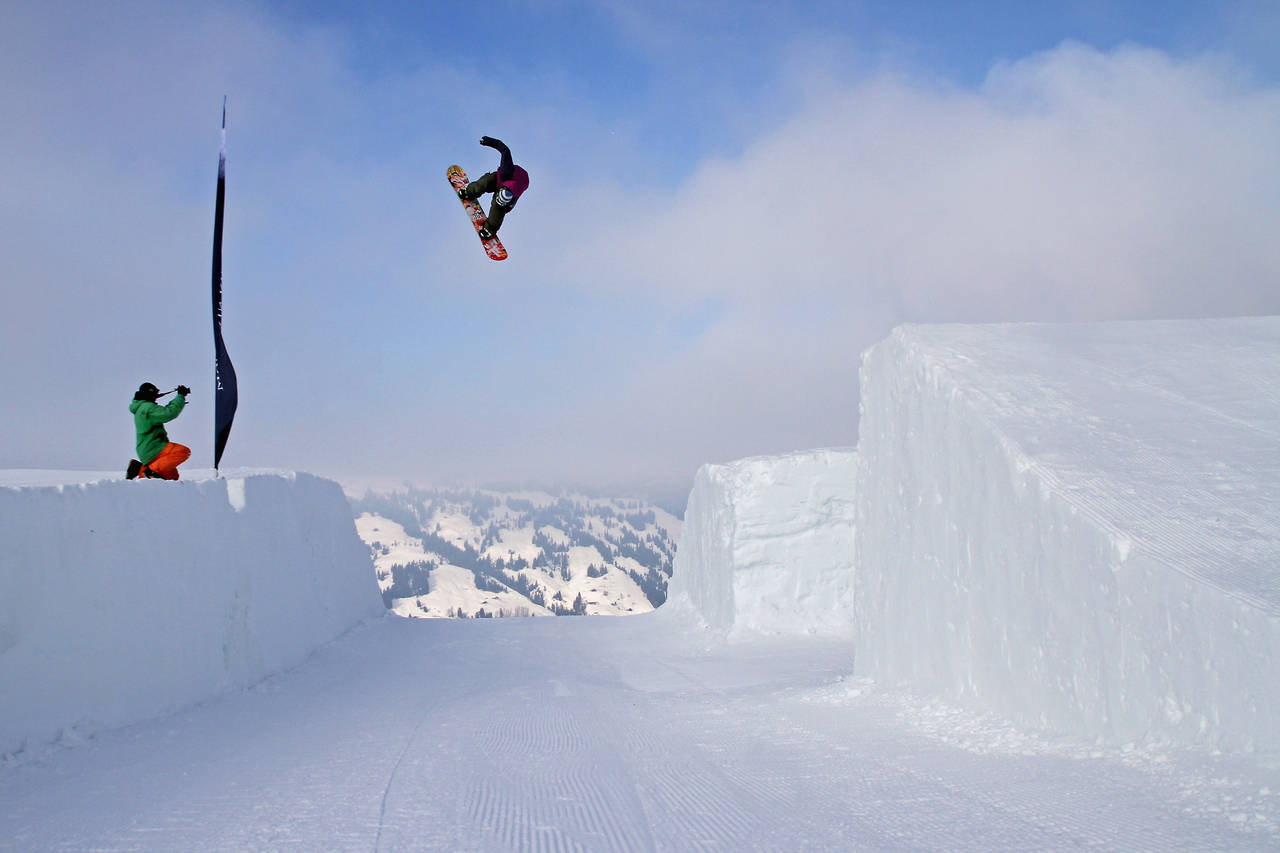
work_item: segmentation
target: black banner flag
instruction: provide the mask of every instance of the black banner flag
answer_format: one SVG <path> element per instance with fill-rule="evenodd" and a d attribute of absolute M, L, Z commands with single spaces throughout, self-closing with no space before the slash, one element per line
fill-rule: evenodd
<path fill-rule="evenodd" d="M 214 468 L 218 469 L 233 422 L 238 402 L 237 380 L 233 365 L 227 353 L 222 334 L 222 246 L 225 192 L 226 102 L 224 98 L 216 196 L 213 247 L 212 274 L 212 305 L 215 352 L 215 415 Z"/>

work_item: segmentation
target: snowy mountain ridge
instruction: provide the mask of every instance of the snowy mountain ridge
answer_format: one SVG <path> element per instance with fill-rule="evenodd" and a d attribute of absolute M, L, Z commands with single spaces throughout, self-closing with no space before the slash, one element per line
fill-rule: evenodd
<path fill-rule="evenodd" d="M 370 548 L 380 588 L 387 607 L 402 616 L 470 618 L 559 615 L 617 615 L 650 611 L 664 603 L 682 522 L 664 510 L 641 501 L 532 492 L 503 492 L 486 489 L 409 489 L 403 492 L 368 495 L 352 501 L 358 533 Z"/>

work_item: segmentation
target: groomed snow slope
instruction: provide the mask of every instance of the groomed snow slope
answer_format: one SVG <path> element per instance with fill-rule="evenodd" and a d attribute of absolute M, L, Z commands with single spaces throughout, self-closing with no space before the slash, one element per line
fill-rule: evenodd
<path fill-rule="evenodd" d="M 201 477 L 176 482 L 107 480 L 71 485 L 50 485 L 57 477 L 6 472 L 0 475 L 0 745 L 0 755 L 66 735 L 136 722 L 250 683 L 304 660 L 314 649 L 364 619 L 384 613 L 367 548 L 358 539 L 346 499 L 337 483 L 302 474 Z"/>
<path fill-rule="evenodd" d="M 660 611 L 641 616 L 484 620 L 377 619 L 359 626 L 286 673 L 164 718 L 0 763 L 0 851 L 422 851 L 494 853 L 737 853 L 745 851 L 903 851 L 914 853 L 980 853 L 1029 851 L 1274 853 L 1280 843 L 1280 773 L 1259 763 L 1174 749 L 1123 751 L 1028 737 L 1004 723 L 845 677 L 853 648 L 849 639 L 791 637 L 719 644 L 707 632 L 661 624 Z"/>
<path fill-rule="evenodd" d="M 856 452 L 846 449 L 827 449 L 704 465 L 695 475 L 666 605 L 661 609 L 669 614 L 690 613 L 708 627 L 733 634 L 847 634 L 852 632 L 854 479 Z"/>
<path fill-rule="evenodd" d="M 1076 325 L 905 326 L 863 355 L 857 495 L 857 672 L 884 682 L 908 682 L 975 702 L 1036 726 L 1118 742 L 1145 738 L 1208 744 L 1230 749 L 1280 750 L 1280 430 L 1280 317 Z"/>

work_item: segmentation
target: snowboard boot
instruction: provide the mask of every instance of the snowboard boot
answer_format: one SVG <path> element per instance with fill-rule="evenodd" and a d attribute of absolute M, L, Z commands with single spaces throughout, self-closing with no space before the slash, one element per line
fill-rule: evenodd
<path fill-rule="evenodd" d="M 460 199 L 464 201 L 472 200 L 471 196 L 467 194 L 466 187 L 457 190 L 457 194 Z"/>
<path fill-rule="evenodd" d="M 131 459 L 128 465 L 126 475 L 126 479 L 131 480 L 137 478 L 142 468 L 142 464 L 137 459 Z"/>
<path fill-rule="evenodd" d="M 478 233 L 482 240 L 488 240 L 494 237 L 496 235 L 486 226 L 482 226 Z"/>
<path fill-rule="evenodd" d="M 164 479 L 163 475 L 153 470 L 148 466 L 143 466 L 141 470 L 141 475 L 145 478 L 160 479 Z"/>

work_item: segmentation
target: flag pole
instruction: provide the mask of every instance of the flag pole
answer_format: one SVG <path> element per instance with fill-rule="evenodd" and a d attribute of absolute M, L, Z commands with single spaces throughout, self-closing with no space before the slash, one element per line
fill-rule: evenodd
<path fill-rule="evenodd" d="M 214 225 L 212 271 L 212 306 L 215 359 L 214 467 L 217 476 L 220 463 L 230 432 L 238 402 L 238 391 L 235 370 L 227 353 L 222 332 L 222 254 L 225 190 L 226 134 L 226 97 L 224 96 L 220 142 Z"/>

